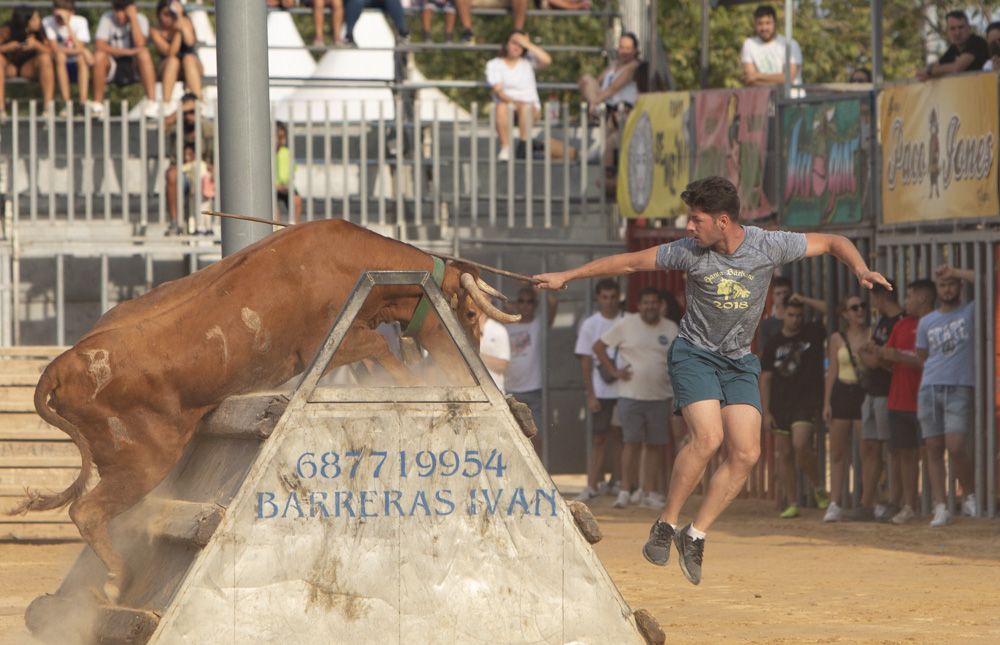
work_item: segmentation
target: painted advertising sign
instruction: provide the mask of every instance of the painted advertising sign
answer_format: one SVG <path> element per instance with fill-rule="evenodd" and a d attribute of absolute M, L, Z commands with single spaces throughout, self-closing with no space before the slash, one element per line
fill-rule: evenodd
<path fill-rule="evenodd" d="M 685 208 L 679 196 L 689 180 L 689 173 L 691 149 L 689 140 L 690 94 L 686 92 L 668 92 L 641 95 L 630 115 L 623 132 L 617 190 L 619 205 L 623 216 L 629 218 L 658 218 L 673 217 L 683 212 Z"/>
<path fill-rule="evenodd" d="M 879 135 L 882 152 L 882 221 L 887 224 L 972 217 L 991 217 L 1000 214 L 996 167 L 998 118 L 997 76 L 991 72 L 953 77 L 883 89 L 879 97 Z"/>
<path fill-rule="evenodd" d="M 765 187 L 770 89 L 742 89 L 738 90 L 714 90 L 695 93 L 695 162 L 694 179 L 715 175 L 726 177 L 738 186 L 742 205 L 741 218 L 754 219 L 766 216 L 774 210 Z"/>
<path fill-rule="evenodd" d="M 868 160 L 862 144 L 861 103 L 857 98 L 816 104 L 791 105 L 782 109 L 782 162 L 784 182 L 782 193 L 782 224 L 797 228 L 814 228 L 826 225 L 855 224 L 862 220 Z"/>

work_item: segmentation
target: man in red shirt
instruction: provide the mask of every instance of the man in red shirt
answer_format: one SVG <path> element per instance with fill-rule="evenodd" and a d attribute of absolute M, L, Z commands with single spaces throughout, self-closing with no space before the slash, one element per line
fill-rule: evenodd
<path fill-rule="evenodd" d="M 916 355 L 916 333 L 919 319 L 934 310 L 936 287 L 932 280 L 922 279 L 907 284 L 905 299 L 906 316 L 896 323 L 886 344 L 876 350 L 881 360 L 892 365 L 892 374 L 888 399 L 890 434 L 889 447 L 894 459 L 899 459 L 903 499 L 903 508 L 890 520 L 896 524 L 905 524 L 915 517 L 920 439 L 921 431 L 917 416 L 917 396 L 921 381 L 922 365 Z"/>

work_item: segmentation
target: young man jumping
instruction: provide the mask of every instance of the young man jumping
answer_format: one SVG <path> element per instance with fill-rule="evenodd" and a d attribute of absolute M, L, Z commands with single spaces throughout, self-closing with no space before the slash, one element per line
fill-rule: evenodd
<path fill-rule="evenodd" d="M 636 252 L 608 256 L 567 271 L 536 275 L 542 288 L 559 289 L 570 280 L 620 275 L 649 270 L 683 270 L 687 272 L 686 292 L 688 308 L 681 321 L 679 336 L 670 348 L 669 367 L 675 395 L 674 409 L 684 416 L 692 438 L 677 455 L 664 511 L 653 525 L 642 553 L 648 561 L 662 567 L 668 563 L 672 541 L 677 546 L 681 571 L 694 584 L 700 583 L 706 531 L 742 488 L 760 453 L 761 407 L 758 384 L 760 365 L 750 348 L 774 268 L 800 258 L 831 254 L 849 267 L 862 287 L 870 289 L 876 283 L 892 288 L 880 273 L 871 271 L 853 244 L 840 235 L 770 231 L 739 224 L 740 202 L 736 187 L 724 177 L 709 177 L 690 183 L 681 196 L 690 211 L 685 239 Z M 679 513 L 713 457 L 725 441 L 727 458 L 714 473 L 693 522 L 678 531 Z"/>

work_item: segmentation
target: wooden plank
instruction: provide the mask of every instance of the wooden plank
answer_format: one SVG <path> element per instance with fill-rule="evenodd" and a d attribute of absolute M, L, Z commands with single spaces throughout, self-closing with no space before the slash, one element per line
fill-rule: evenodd
<path fill-rule="evenodd" d="M 68 346 L 11 346 L 9 347 L 0 347 L 0 356 L 22 357 L 54 358 L 68 349 Z"/>
<path fill-rule="evenodd" d="M 0 467 L 16 467 L 18 459 L 39 459 L 48 458 L 53 460 L 53 464 L 63 464 L 62 460 L 71 459 L 75 457 L 79 460 L 79 451 L 74 443 L 62 441 L 9 441 L 0 443 Z"/>
<path fill-rule="evenodd" d="M 68 441 L 69 437 L 59 429 L 47 424 L 36 413 L 9 413 L 0 415 L 0 441 Z"/>
<path fill-rule="evenodd" d="M 230 397 L 223 401 L 199 426 L 199 432 L 204 435 L 261 439 L 269 436 L 286 408 L 288 401 L 287 396 L 281 393 L 258 393 L 254 394 Z"/>
<path fill-rule="evenodd" d="M 35 388 L 39 379 L 40 373 L 21 372 L 9 373 L 0 370 L 0 387 L 5 386 L 25 386 Z"/>
<path fill-rule="evenodd" d="M 45 358 L 40 359 L 20 358 L 6 358 L 0 357 L 0 373 L 36 373 L 40 375 L 47 365 L 51 363 L 51 359 Z"/>
<path fill-rule="evenodd" d="M 0 412 L 32 412 L 35 410 L 33 401 L 35 387 L 29 387 L 13 386 L 0 388 Z"/>
<path fill-rule="evenodd" d="M 159 537 L 204 547 L 208 542 L 223 517 L 224 509 L 216 504 L 191 502 L 158 498 L 149 498 L 129 514 L 147 521 L 138 523 L 150 537 Z"/>
<path fill-rule="evenodd" d="M 53 469 L 57 470 L 74 469 L 79 469 L 81 465 L 79 451 L 74 455 L 55 456 L 45 455 L 7 456 L 0 456 L 0 474 L 5 470 L 36 469 Z"/>
<path fill-rule="evenodd" d="M 36 467 L 0 468 L 0 494 L 23 494 L 25 487 L 44 491 L 58 492 L 65 489 L 74 481 L 79 472 L 79 461 L 72 467 L 55 468 L 51 467 Z"/>
<path fill-rule="evenodd" d="M 0 542 L 19 541 L 46 541 L 50 540 L 67 541 L 82 541 L 77 527 L 71 523 L 12 523 L 8 524 L 0 524 Z"/>

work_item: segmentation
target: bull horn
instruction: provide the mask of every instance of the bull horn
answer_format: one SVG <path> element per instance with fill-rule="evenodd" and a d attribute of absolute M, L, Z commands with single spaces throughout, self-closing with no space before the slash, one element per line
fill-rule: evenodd
<path fill-rule="evenodd" d="M 460 279 L 462 285 L 479 308 L 491 318 L 503 323 L 515 323 L 521 320 L 521 315 L 509 314 L 501 311 L 492 304 L 477 284 L 475 279 L 470 273 L 462 273 Z"/>
<path fill-rule="evenodd" d="M 476 277 L 476 285 L 484 292 L 490 296 L 499 298 L 506 302 L 510 299 L 501 292 L 493 287 L 482 279 L 481 277 Z"/>

